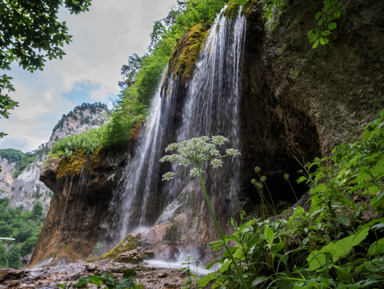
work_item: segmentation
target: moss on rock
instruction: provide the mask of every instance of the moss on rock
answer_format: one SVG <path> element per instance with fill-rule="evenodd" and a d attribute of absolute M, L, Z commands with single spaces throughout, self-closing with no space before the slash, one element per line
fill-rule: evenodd
<path fill-rule="evenodd" d="M 126 237 L 117 245 L 110 251 L 103 255 L 99 257 L 102 259 L 114 259 L 118 258 L 120 254 L 124 252 L 133 250 L 140 246 L 140 243 L 141 235 L 139 234 L 136 235 L 130 234 Z"/>
<path fill-rule="evenodd" d="M 240 6 L 237 2 L 236 0 L 230 0 L 227 4 L 227 6 L 223 13 L 227 18 L 231 18 L 232 19 L 237 17 Z M 242 14 L 247 17 L 248 16 L 255 11 L 255 8 L 258 2 L 257 0 L 249 0 L 243 5 L 242 10 Z"/>
<path fill-rule="evenodd" d="M 238 15 L 238 11 L 240 7 L 236 0 L 230 0 L 227 4 L 227 6 L 223 13 L 227 18 L 234 18 Z"/>
<path fill-rule="evenodd" d="M 192 26 L 189 30 L 184 36 L 179 39 L 176 45 L 175 50 L 169 63 L 170 71 L 174 74 L 172 75 L 181 74 L 182 79 L 189 79 L 192 77 L 196 62 L 200 53 L 201 48 L 204 41 L 205 40 L 208 27 L 203 24 L 197 24 Z"/>
<path fill-rule="evenodd" d="M 85 155 L 82 149 L 80 149 L 75 152 L 69 157 L 65 157 L 59 162 L 57 170 L 56 179 L 58 180 L 64 177 L 69 176 L 71 177 L 80 175 L 82 168 L 88 157 L 89 156 Z"/>

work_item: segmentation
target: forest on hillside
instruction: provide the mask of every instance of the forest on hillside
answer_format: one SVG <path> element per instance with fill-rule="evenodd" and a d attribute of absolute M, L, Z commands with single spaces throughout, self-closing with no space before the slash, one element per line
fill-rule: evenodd
<path fill-rule="evenodd" d="M 32 211 L 26 211 L 19 207 L 15 209 L 10 206 L 8 199 L 0 199 L 0 211 L 2 212 L 0 215 L 0 238 L 12 238 L 15 240 L 0 240 L 0 268 L 11 268 L 18 269 L 28 264 L 21 262 L 23 261 L 22 257 L 31 254 L 36 244 L 43 224 L 45 219 L 43 215 L 43 208 L 40 202 L 35 203 Z"/>

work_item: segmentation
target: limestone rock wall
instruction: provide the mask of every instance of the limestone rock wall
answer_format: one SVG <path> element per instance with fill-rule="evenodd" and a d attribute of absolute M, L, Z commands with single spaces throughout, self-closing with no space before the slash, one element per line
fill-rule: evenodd
<path fill-rule="evenodd" d="M 119 182 L 127 156 L 126 152 L 119 150 L 113 150 L 107 151 L 99 150 L 90 157 L 84 156 L 80 150 L 69 158 L 53 162 L 47 165 L 41 175 L 41 179 L 54 193 L 48 214 L 37 244 L 29 265 L 36 266 L 43 264 L 57 264 L 71 262 L 92 255 L 94 246 L 99 239 L 99 236 L 105 234 L 105 230 L 108 230 L 108 224 L 103 224 L 102 220 L 110 213 L 108 209 L 112 192 Z"/>

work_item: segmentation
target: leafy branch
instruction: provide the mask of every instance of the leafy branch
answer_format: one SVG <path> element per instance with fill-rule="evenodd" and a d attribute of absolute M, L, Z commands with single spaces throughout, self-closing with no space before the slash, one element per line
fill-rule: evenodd
<path fill-rule="evenodd" d="M 337 20 L 340 19 L 343 14 L 345 14 L 346 8 L 348 4 L 348 1 L 342 0 L 325 0 L 323 8 L 315 14 L 315 18 L 318 22 L 317 27 L 311 30 L 307 34 L 310 43 L 313 43 L 312 47 L 313 49 L 317 48 L 319 44 L 324 45 L 329 44 L 329 37 L 331 34 L 331 32 L 337 28 Z"/>

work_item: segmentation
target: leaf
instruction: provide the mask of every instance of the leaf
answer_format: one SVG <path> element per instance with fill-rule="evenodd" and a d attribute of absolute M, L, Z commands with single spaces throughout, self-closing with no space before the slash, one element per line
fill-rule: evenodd
<path fill-rule="evenodd" d="M 328 29 L 331 30 L 336 29 L 337 25 L 338 24 L 334 22 L 330 22 L 329 24 L 328 22 Z"/>
<path fill-rule="evenodd" d="M 340 215 L 336 217 L 336 221 L 341 224 L 345 226 L 349 226 L 350 225 L 350 221 L 348 217 L 349 216 L 342 215 Z"/>
<path fill-rule="evenodd" d="M 325 45 L 329 43 L 329 39 L 327 38 L 320 37 L 320 43 L 323 45 Z"/>
<path fill-rule="evenodd" d="M 342 239 L 334 243 L 331 243 L 321 249 L 320 252 L 324 253 L 327 252 L 331 253 L 332 258 L 333 262 L 335 262 L 340 258 L 347 256 L 353 247 L 361 243 L 367 236 L 370 228 L 368 227 L 367 227 L 361 230 L 360 230 L 355 234 Z"/>
<path fill-rule="evenodd" d="M 381 238 L 381 239 L 373 243 L 369 248 L 367 254 L 369 257 L 374 256 L 380 255 L 384 254 L 384 238 Z"/>
<path fill-rule="evenodd" d="M 206 268 L 208 270 L 214 265 L 219 262 L 216 260 L 212 262 L 207 265 Z"/>
<path fill-rule="evenodd" d="M 324 247 L 319 251 L 315 250 L 310 253 L 306 260 L 309 264 L 308 270 L 312 271 L 317 269 L 325 265 L 326 261 L 326 253 L 330 254 L 334 263 L 340 258 L 347 256 L 353 247 L 361 243 L 368 235 L 369 227 L 366 227 L 358 231 L 356 234 L 355 234 L 342 239 L 334 243 L 332 242 Z"/>
<path fill-rule="evenodd" d="M 377 161 L 376 165 L 371 168 L 371 170 L 372 174 L 376 177 L 382 177 L 384 174 L 384 157 L 382 157 Z"/>
<path fill-rule="evenodd" d="M 314 42 L 318 37 L 319 35 L 319 31 L 314 30 L 310 30 L 309 32 L 308 30 L 307 36 L 308 38 L 310 43 Z M 307 180 L 308 179 L 304 176 L 302 176 L 296 181 L 299 183 L 300 183 Z"/>
<path fill-rule="evenodd" d="M 310 192 L 311 194 L 316 193 L 322 193 L 327 191 L 328 189 L 326 184 L 324 183 L 322 183 L 318 185 L 314 188 L 310 190 Z M 319 41 L 318 39 L 317 41 Z"/>
<path fill-rule="evenodd" d="M 294 215 L 303 215 L 305 214 L 305 210 L 300 206 L 299 205 L 297 206 L 296 207 L 294 211 Z"/>
<path fill-rule="evenodd" d="M 328 36 L 330 34 L 330 30 L 325 30 L 320 33 L 324 36 Z"/>
<path fill-rule="evenodd" d="M 252 287 L 256 287 L 255 286 L 260 284 L 268 280 L 270 278 L 266 276 L 260 276 L 253 280 L 252 285 Z"/>
<path fill-rule="evenodd" d="M 209 274 L 201 278 L 197 283 L 197 284 L 200 288 L 203 287 L 207 286 L 211 281 L 216 279 L 217 277 L 217 275 L 214 271 L 213 273 L 209 273 Z"/>
<path fill-rule="evenodd" d="M 274 256 L 285 246 L 285 242 L 279 242 L 279 243 L 272 246 L 271 249 L 272 255 Z"/>
<path fill-rule="evenodd" d="M 330 266 L 336 269 L 337 277 L 337 281 L 339 282 L 343 281 L 350 282 L 351 278 L 352 274 L 351 276 L 350 268 L 348 268 L 349 270 L 346 269 L 339 266 L 334 265 Z"/>
<path fill-rule="evenodd" d="M 274 234 L 271 228 L 269 227 L 265 227 L 264 232 L 265 237 L 270 246 L 274 245 L 273 244 L 274 236 Z"/>
<path fill-rule="evenodd" d="M 324 14 L 320 11 L 315 14 L 315 19 L 317 20 Z"/>
<path fill-rule="evenodd" d="M 308 269 L 309 271 L 313 271 L 323 266 L 326 262 L 326 255 L 322 253 L 321 253 L 317 250 L 315 250 L 310 253 L 310 254 L 306 259 L 309 265 Z"/>
<path fill-rule="evenodd" d="M 383 229 L 384 227 L 384 223 L 380 223 L 378 224 L 377 224 L 373 226 L 372 225 L 372 229 L 377 229 L 375 230 L 379 229 Z"/>

